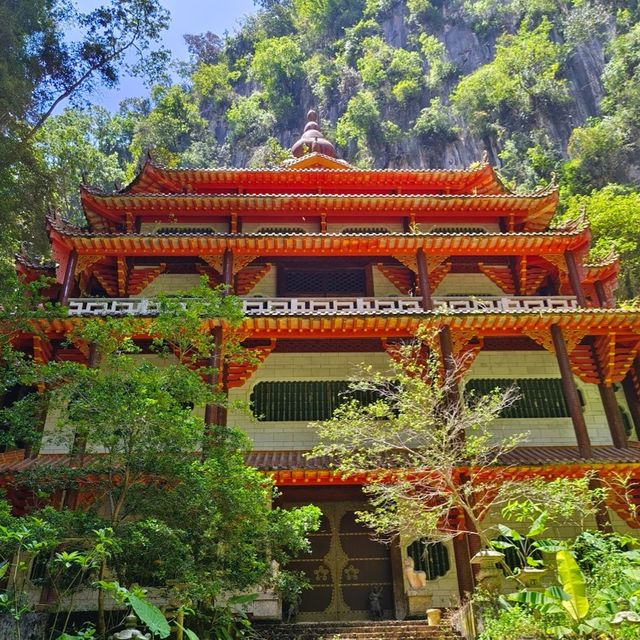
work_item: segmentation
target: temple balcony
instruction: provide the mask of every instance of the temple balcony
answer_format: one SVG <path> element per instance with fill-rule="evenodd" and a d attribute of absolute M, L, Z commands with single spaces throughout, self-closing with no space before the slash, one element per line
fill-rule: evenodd
<path fill-rule="evenodd" d="M 241 297 L 244 313 L 249 316 L 304 315 L 419 314 L 423 313 L 420 297 L 397 296 L 393 297 L 334 297 L 330 298 L 296 297 Z M 485 313 L 528 312 L 578 309 L 576 296 L 434 296 L 433 301 L 434 311 L 445 313 Z M 158 310 L 158 302 L 149 298 L 71 298 L 69 302 L 69 316 L 122 316 L 126 315 L 143 316 L 154 315 Z"/>

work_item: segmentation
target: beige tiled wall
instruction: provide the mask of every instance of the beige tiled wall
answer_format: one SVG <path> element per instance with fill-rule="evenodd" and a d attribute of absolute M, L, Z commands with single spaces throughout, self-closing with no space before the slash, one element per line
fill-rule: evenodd
<path fill-rule="evenodd" d="M 152 281 L 137 297 L 151 297 L 162 293 L 167 294 L 174 294 L 181 291 L 185 291 L 197 287 L 200 283 L 201 276 L 198 274 L 160 274 L 157 278 Z"/>
<path fill-rule="evenodd" d="M 469 274 L 465 274 L 449 273 L 442 281 L 432 295 L 438 296 L 475 295 L 484 295 L 501 296 L 506 294 L 493 282 L 483 274 L 479 273 Z"/>
<path fill-rule="evenodd" d="M 558 365 L 554 355 L 546 351 L 482 351 L 478 355 L 465 378 L 560 378 Z M 496 433 L 502 436 L 518 433 L 529 432 L 527 443 L 539 445 L 576 445 L 576 440 L 570 418 L 544 418 L 542 419 L 511 419 L 497 420 L 493 427 Z M 592 444 L 611 444 L 611 438 L 599 393 L 596 385 L 586 384 L 576 378 L 576 384 L 582 392 L 585 401 L 584 414 Z"/>
<path fill-rule="evenodd" d="M 269 355 L 261 366 L 243 386 L 230 390 L 230 402 L 244 403 L 248 406 L 252 389 L 259 381 L 347 380 L 356 374 L 356 365 L 361 362 L 383 369 L 387 367 L 388 357 L 385 353 L 274 353 Z M 303 450 L 312 447 L 317 441 L 316 433 L 304 422 L 259 422 L 245 412 L 233 409 L 229 414 L 229 424 L 240 428 L 249 436 L 256 450 L 282 449 Z"/>

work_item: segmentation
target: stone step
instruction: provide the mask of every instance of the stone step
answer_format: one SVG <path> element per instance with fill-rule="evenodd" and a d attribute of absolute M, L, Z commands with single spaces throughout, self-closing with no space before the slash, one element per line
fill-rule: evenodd
<path fill-rule="evenodd" d="M 359 622 L 331 622 L 286 624 L 278 623 L 255 623 L 254 630 L 265 640 L 460 640 L 460 636 L 448 625 L 430 626 L 424 621 L 386 621 L 374 622 L 363 621 Z"/>

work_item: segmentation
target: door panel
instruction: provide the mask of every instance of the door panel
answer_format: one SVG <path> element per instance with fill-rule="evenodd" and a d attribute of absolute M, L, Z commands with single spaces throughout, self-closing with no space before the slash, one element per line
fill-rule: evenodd
<path fill-rule="evenodd" d="M 361 502 L 320 503 L 323 514 L 320 530 L 310 536 L 312 553 L 292 561 L 287 567 L 291 569 L 304 571 L 312 587 L 303 594 L 298 619 L 302 621 L 347 620 L 361 620 L 369 618 L 369 594 L 374 587 L 382 586 L 382 602 L 387 618 L 393 615 L 393 596 L 389 549 L 384 545 L 371 539 L 370 531 L 356 521 L 355 511 L 364 507 Z"/>

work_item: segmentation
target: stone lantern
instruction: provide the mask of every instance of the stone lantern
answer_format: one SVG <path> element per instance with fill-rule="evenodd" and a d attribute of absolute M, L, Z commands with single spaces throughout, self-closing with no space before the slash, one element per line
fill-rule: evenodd
<path fill-rule="evenodd" d="M 147 640 L 151 640 L 151 633 L 144 634 L 136 628 L 138 624 L 138 621 L 135 615 L 131 614 L 125 618 L 125 629 L 110 636 L 109 640 L 132 640 L 136 639 Z"/>
<path fill-rule="evenodd" d="M 501 579 L 501 572 L 496 565 L 504 558 L 504 554 L 494 549 L 483 549 L 471 558 L 471 564 L 475 566 L 479 567 L 477 578 L 479 586 L 489 591 L 495 591 L 500 587 Z"/>

